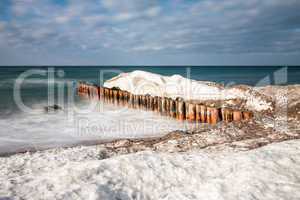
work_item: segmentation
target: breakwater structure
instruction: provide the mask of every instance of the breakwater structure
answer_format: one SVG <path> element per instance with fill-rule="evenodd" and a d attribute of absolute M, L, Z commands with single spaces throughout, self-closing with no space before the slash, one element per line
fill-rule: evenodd
<path fill-rule="evenodd" d="M 238 121 L 247 121 L 253 118 L 253 112 L 248 110 L 236 109 L 228 107 L 225 107 L 220 104 L 216 102 L 212 102 L 208 103 L 204 102 L 200 102 L 196 100 L 184 100 L 183 98 L 179 98 L 173 99 L 168 97 L 152 96 L 148 94 L 144 95 L 139 95 L 131 93 L 127 91 L 122 90 L 118 88 L 109 88 L 103 87 L 88 83 L 83 82 L 79 82 L 77 89 L 78 95 L 84 98 L 95 100 L 104 101 L 102 102 L 126 107 L 134 109 L 141 109 L 156 112 L 164 116 L 168 116 L 175 119 L 182 121 L 186 120 L 190 122 L 208 123 L 214 125 L 221 121 L 227 122 Z"/>

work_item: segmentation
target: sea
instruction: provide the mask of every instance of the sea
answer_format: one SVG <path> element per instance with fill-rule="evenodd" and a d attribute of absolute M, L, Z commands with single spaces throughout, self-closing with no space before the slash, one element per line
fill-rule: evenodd
<path fill-rule="evenodd" d="M 83 81 L 101 85 L 107 80 L 121 73 L 139 70 L 170 76 L 176 74 L 192 79 L 202 81 L 213 81 L 228 86 L 239 84 L 254 86 L 300 84 L 300 67 L 294 66 L 200 66 L 122 66 L 26 66 L 1 66 L 0 71 L 0 155 L 4 155 L 17 152 L 33 151 L 57 147 L 99 143 L 103 141 L 121 138 L 154 137 L 175 130 L 184 130 L 186 126 L 166 117 L 158 116 L 152 113 L 121 108 L 96 102 L 92 102 L 79 98 L 76 92 L 77 82 Z M 61 110 L 50 112 L 46 112 L 44 108 L 55 104 L 59 105 Z"/>

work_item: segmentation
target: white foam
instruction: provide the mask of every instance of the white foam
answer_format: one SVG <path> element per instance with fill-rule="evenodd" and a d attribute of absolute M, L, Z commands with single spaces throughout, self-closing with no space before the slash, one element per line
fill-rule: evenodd
<path fill-rule="evenodd" d="M 111 105 L 104 104 L 104 106 L 99 101 L 95 108 L 91 109 L 84 113 L 75 110 L 75 107 L 71 106 L 65 107 L 63 111 L 58 112 L 54 114 L 48 114 L 43 111 L 43 103 L 33 105 L 35 109 L 36 114 L 20 113 L 8 116 L 4 119 L 0 119 L 0 127 L 4 127 L 0 131 L 0 152 L 12 152 L 21 149 L 36 148 L 38 149 L 59 146 L 64 146 L 67 144 L 74 144 L 83 141 L 94 141 L 121 138 L 126 138 L 149 137 L 162 135 L 174 130 L 185 130 L 185 125 L 169 118 L 160 116 L 152 112 L 122 108 Z M 88 105 L 83 104 L 79 106 L 82 109 Z"/>

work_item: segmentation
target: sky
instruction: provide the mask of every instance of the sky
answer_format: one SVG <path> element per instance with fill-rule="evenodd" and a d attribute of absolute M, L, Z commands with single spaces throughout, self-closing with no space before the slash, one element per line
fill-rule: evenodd
<path fill-rule="evenodd" d="M 0 65 L 141 65 L 300 65 L 300 0 L 165 0 L 9 0 L 0 0 Z"/>

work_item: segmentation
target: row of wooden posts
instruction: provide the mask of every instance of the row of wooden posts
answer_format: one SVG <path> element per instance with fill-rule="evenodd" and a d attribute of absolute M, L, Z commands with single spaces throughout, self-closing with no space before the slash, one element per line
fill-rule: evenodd
<path fill-rule="evenodd" d="M 107 88 L 85 83 L 79 83 L 78 89 L 78 93 L 82 96 L 88 97 L 89 99 L 100 100 L 104 102 L 136 109 L 142 109 L 156 112 L 162 115 L 169 116 L 177 119 L 181 121 L 186 120 L 193 122 L 199 122 L 203 123 L 216 124 L 220 121 L 230 122 L 235 121 L 249 120 L 253 117 L 253 113 L 251 111 L 234 109 L 230 108 L 222 107 L 217 107 L 206 105 L 199 103 L 194 103 L 191 101 L 186 101 L 181 98 L 174 99 L 166 97 L 162 97 L 147 95 L 138 95 L 130 93 L 131 92 L 121 90 L 117 88 Z"/>

